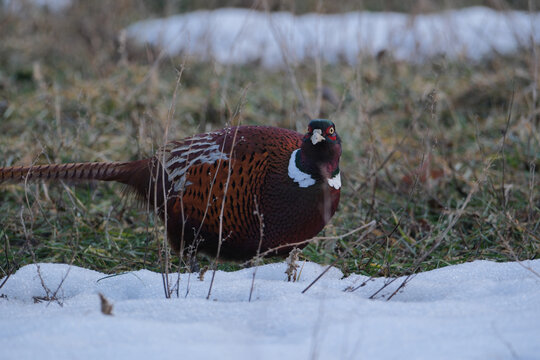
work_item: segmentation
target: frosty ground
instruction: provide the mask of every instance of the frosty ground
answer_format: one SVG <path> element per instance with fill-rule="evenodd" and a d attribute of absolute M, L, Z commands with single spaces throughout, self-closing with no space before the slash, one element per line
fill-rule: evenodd
<path fill-rule="evenodd" d="M 211 275 L 207 274 L 203 282 L 197 279 L 197 274 L 181 274 L 179 297 L 165 300 L 161 275 L 144 270 L 108 277 L 100 273 L 63 264 L 40 264 L 43 285 L 35 265 L 25 266 L 12 275 L 0 291 L 0 359 L 64 359 L 129 358 L 136 359 L 159 358 L 206 358 L 217 355 L 222 359 L 274 359 L 278 358 L 367 359 L 413 358 L 418 359 L 537 359 L 540 352 L 540 260 L 517 263 L 472 262 L 418 274 L 390 301 L 385 300 L 404 280 L 400 278 L 370 299 L 389 279 L 354 275 L 344 278 L 339 270 L 333 268 L 305 294 L 300 293 L 324 268 L 314 263 L 304 263 L 299 282 L 286 282 L 285 263 L 265 265 L 257 269 L 252 300 L 248 302 L 254 268 L 231 272 L 217 272 L 210 299 L 206 301 Z M 114 306 L 112 317 L 101 313 L 98 292 L 104 294 Z M 57 294 L 59 301 L 34 303 L 34 297 L 46 297 L 45 287 L 54 292 L 65 277 Z M 170 275 L 173 283 L 177 275 Z"/>

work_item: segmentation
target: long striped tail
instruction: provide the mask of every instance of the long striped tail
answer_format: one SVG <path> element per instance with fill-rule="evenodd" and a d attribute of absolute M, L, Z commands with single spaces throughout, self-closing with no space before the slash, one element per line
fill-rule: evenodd
<path fill-rule="evenodd" d="M 24 166 L 0 167 L 0 183 L 5 182 L 22 182 L 40 180 L 46 180 L 50 181 L 61 180 L 72 182 L 95 180 L 110 181 L 117 181 L 129 185 L 135 186 L 144 183 L 148 184 L 150 172 L 150 163 L 149 159 L 130 162 L 105 162 L 83 163 L 52 164 L 48 165 Z"/>

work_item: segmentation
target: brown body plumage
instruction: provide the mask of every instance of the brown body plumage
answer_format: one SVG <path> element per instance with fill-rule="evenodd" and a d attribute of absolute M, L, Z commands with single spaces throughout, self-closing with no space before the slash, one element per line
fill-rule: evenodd
<path fill-rule="evenodd" d="M 316 120 L 310 123 L 310 131 L 304 136 L 296 132 L 280 128 L 250 126 L 232 127 L 216 132 L 197 135 L 178 142 L 171 142 L 152 158 L 130 162 L 106 163 L 83 163 L 0 168 L 0 181 L 59 180 L 79 181 L 92 180 L 116 181 L 128 185 L 157 209 L 166 224 L 170 244 L 178 253 L 191 245 L 208 254 L 215 255 L 221 240 L 220 257 L 243 260 L 277 247 L 276 254 L 288 253 L 293 245 L 315 236 L 324 226 L 337 209 L 340 191 L 334 180 L 339 180 L 338 164 L 341 148 L 335 129 L 327 137 L 324 132 L 334 125 L 328 121 Z M 313 135 L 311 124 L 324 128 Z M 296 149 L 301 149 L 297 157 L 290 158 Z M 320 132 L 327 141 L 321 141 Z M 315 144 L 313 138 L 320 140 Z"/>

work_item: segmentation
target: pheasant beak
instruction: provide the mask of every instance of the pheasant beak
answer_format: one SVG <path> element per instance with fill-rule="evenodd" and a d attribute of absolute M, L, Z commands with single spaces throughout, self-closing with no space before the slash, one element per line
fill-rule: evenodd
<path fill-rule="evenodd" d="M 322 135 L 322 130 L 320 129 L 314 129 L 311 138 L 311 142 L 315 145 L 320 142 L 323 141 L 325 141 L 325 137 L 323 136 Z"/>

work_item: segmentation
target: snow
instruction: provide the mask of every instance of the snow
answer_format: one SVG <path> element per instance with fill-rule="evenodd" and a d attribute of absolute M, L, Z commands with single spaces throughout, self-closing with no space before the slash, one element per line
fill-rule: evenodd
<path fill-rule="evenodd" d="M 3 4 L 5 9 L 12 12 L 21 12 L 30 6 L 47 9 L 52 12 L 60 12 L 66 9 L 71 6 L 73 0 L 3 0 Z M 1 6 L 2 0 L 0 0 L 0 4 Z"/>
<path fill-rule="evenodd" d="M 344 62 L 351 65 L 357 64 L 359 57 L 367 55 L 375 56 L 386 51 L 399 60 L 419 62 L 442 56 L 452 59 L 479 60 L 495 54 L 511 54 L 522 48 L 529 49 L 534 45 L 540 45 L 540 13 L 523 11 L 497 11 L 487 7 L 477 6 L 435 13 L 413 14 L 362 11 L 337 14 L 323 14 L 313 13 L 297 16 L 288 12 L 274 12 L 270 13 L 240 8 L 222 8 L 210 11 L 202 10 L 159 19 L 146 19 L 134 23 L 126 29 L 127 36 L 135 44 L 142 46 L 149 44 L 156 46 L 171 55 L 187 55 L 200 60 L 212 60 L 224 64 L 246 64 L 255 62 L 269 68 L 276 68 L 320 58 L 329 64 Z M 55 12 L 60 12 L 70 7 L 73 0 L 3 0 L 4 8 L 17 13 L 27 5 L 33 5 Z"/>
<path fill-rule="evenodd" d="M 532 44 L 540 44 L 540 14 L 521 11 L 500 12 L 486 7 L 471 7 L 457 10 L 450 10 L 440 13 L 414 15 L 394 13 L 356 12 L 337 14 L 309 14 L 298 16 L 285 12 L 265 13 L 247 9 L 225 8 L 209 11 L 198 11 L 161 19 L 153 19 L 136 22 L 127 28 L 127 36 L 138 45 L 152 44 L 173 55 L 184 54 L 203 60 L 213 60 L 225 64 L 244 64 L 258 61 L 264 66 L 273 68 L 319 58 L 329 63 L 344 62 L 355 65 L 361 55 L 375 56 L 385 50 L 398 59 L 417 62 L 442 55 L 454 59 L 479 60 L 489 55 L 513 53 L 520 48 L 530 48 Z"/>
<path fill-rule="evenodd" d="M 61 302 L 33 303 L 33 297 L 46 295 L 35 264 L 23 267 L 10 277 L 0 292 L 3 296 L 0 300 L 0 359 L 116 359 L 121 358 L 200 359 L 213 357 L 223 359 L 301 359 L 315 356 L 320 359 L 393 359 L 398 358 L 431 359 L 538 359 L 540 351 L 540 259 L 521 263 L 500 263 L 477 261 L 417 274 L 391 301 L 385 301 L 404 279 L 394 281 L 373 299 L 368 299 L 390 279 L 354 275 L 344 278 L 339 270 L 333 268 L 305 293 L 300 293 L 325 267 L 305 262 L 299 282 L 286 282 L 285 262 L 257 267 L 252 301 L 248 302 L 254 267 L 230 273 L 217 271 L 210 300 L 206 300 L 211 276 L 209 271 L 202 282 L 194 275 L 182 274 L 180 281 L 180 298 L 164 299 L 161 275 L 144 269 L 112 277 L 93 271 L 63 264 L 39 264 L 44 285 L 54 292 L 65 276 L 57 296 Z M 113 317 L 101 314 L 98 292 L 104 294 L 114 306 Z M 351 292 L 344 289 L 358 286 L 367 281 L 366 285 Z M 188 283 L 191 291 L 185 297 Z M 170 275 L 174 284 L 177 275 Z"/>

